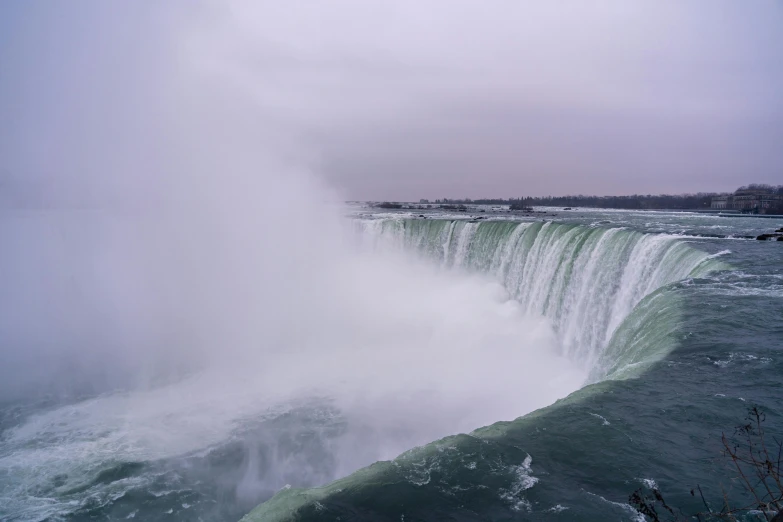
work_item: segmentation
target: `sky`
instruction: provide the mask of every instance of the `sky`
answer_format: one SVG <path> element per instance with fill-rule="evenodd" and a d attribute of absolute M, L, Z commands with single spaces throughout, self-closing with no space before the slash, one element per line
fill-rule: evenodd
<path fill-rule="evenodd" d="M 312 171 L 348 200 L 409 200 L 422 198 L 505 197 L 577 194 L 611 195 L 732 190 L 749 182 L 783 184 L 783 4 L 782 0 L 602 1 L 436 0 L 230 1 L 49 2 L 33 0 L 0 2 L 0 204 L 27 205 L 50 197 L 78 204 L 108 186 L 118 191 L 138 188 L 137 176 L 153 179 L 155 172 L 184 167 L 168 158 L 170 149 L 187 146 L 178 136 L 210 121 L 215 127 L 200 133 L 198 147 L 221 148 L 237 135 L 274 155 L 276 164 Z M 230 85 L 233 95 L 204 95 Z"/>

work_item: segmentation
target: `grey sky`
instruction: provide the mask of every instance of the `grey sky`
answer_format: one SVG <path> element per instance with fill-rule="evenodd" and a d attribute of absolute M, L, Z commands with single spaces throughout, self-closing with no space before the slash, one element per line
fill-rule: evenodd
<path fill-rule="evenodd" d="M 395 199 L 538 195 L 576 193 L 609 194 L 729 190 L 748 182 L 783 183 L 783 4 L 779 1 L 586 1 L 336 0 L 328 2 L 172 2 L 163 7 L 153 2 L 3 2 L 0 7 L 0 171 L 5 180 L 35 179 L 68 188 L 69 175 L 91 169 L 131 176 L 137 171 L 167 168 L 166 151 L 176 127 L 155 124 L 198 85 L 226 84 L 253 106 L 251 112 L 225 98 L 220 125 L 252 129 L 253 137 L 285 161 L 315 170 L 350 199 Z M 219 128 L 208 146 L 221 146 Z"/>

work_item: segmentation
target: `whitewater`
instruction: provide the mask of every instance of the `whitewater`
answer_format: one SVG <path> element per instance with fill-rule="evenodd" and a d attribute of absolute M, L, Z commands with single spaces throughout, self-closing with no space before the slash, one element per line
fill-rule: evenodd
<path fill-rule="evenodd" d="M 0 521 L 237 520 L 639 520 L 627 500 L 633 490 L 655 482 L 685 511 L 701 509 L 689 492 L 699 484 L 710 499 L 744 500 L 720 461 L 720 433 L 740 423 L 751 404 L 765 409 L 771 432 L 782 433 L 783 270 L 782 244 L 744 239 L 783 226 L 781 220 L 726 217 L 691 213 L 545 209 L 528 216 L 491 208 L 386 212 L 367 205 L 344 205 L 337 150 L 370 164 L 360 173 L 394 192 L 394 176 L 375 171 L 387 142 L 372 129 L 404 129 L 409 117 L 424 115 L 447 128 L 456 112 L 441 120 L 437 107 L 454 84 L 448 72 L 424 75 L 421 85 L 395 79 L 439 69 L 441 50 L 418 51 L 433 42 L 426 23 L 417 28 L 417 40 L 394 43 L 372 25 L 340 22 L 358 33 L 333 31 L 318 15 L 343 17 L 342 10 L 309 11 L 311 25 L 299 25 L 301 9 L 270 16 L 266 5 L 240 2 L 97 4 L 78 12 L 64 4 L 26 11 L 18 47 L 30 55 L 11 55 L 15 73 L 8 75 L 14 119 L 4 140 L 0 216 Z M 484 51 L 460 56 L 453 69 L 469 89 L 454 105 L 518 91 L 514 83 L 483 93 L 491 78 L 465 73 L 463 57 L 481 67 Z M 393 74 L 375 74 L 376 55 L 364 42 L 389 50 Z M 537 173 L 519 157 L 521 184 Z M 396 66 L 422 57 L 424 67 L 399 70 Z M 495 81 L 506 77 L 507 66 L 498 61 Z M 541 95 L 558 93 L 542 84 Z"/>
<path fill-rule="evenodd" d="M 667 284 L 707 272 L 716 267 L 711 256 L 690 247 L 675 236 L 667 234 L 642 234 L 622 228 L 586 227 L 578 225 L 548 222 L 523 223 L 504 220 L 497 221 L 381 219 L 361 222 L 371 242 L 377 247 L 378 238 L 384 247 L 389 244 L 422 253 L 446 268 L 463 268 L 493 275 L 520 304 L 527 315 L 546 317 L 558 334 L 560 350 L 568 359 L 591 371 L 595 378 L 605 377 L 613 366 L 618 371 L 632 359 L 608 361 L 604 356 L 617 329 L 641 300 Z M 634 354 L 636 359 L 663 354 Z"/>
<path fill-rule="evenodd" d="M 309 490 L 285 489 L 247 516 L 244 520 L 401 519 L 518 520 L 642 520 L 628 502 L 630 491 L 653 484 L 667 492 L 667 500 L 694 512 L 702 506 L 687 492 L 697 484 L 720 498 L 730 477 L 719 458 L 719 433 L 743 418 L 749 403 L 765 408 L 773 427 L 779 427 L 780 388 L 773 383 L 780 367 L 781 330 L 775 318 L 783 311 L 780 251 L 754 241 L 733 239 L 769 225 L 760 220 L 671 212 L 627 212 L 592 210 L 562 213 L 554 220 L 493 215 L 488 208 L 474 208 L 472 217 L 456 219 L 448 215 L 356 212 L 358 231 L 369 248 L 413 251 L 429 259 L 444 270 L 470 270 L 493 274 L 528 312 L 551 320 L 561 351 L 588 368 L 586 386 L 550 406 L 514 420 L 443 439 L 409 451 L 390 462 L 380 462 L 326 486 Z M 736 488 L 728 493 L 735 503 L 743 496 Z"/>
<path fill-rule="evenodd" d="M 681 346 L 680 334 L 690 285 L 732 273 L 731 252 L 694 235 L 649 233 L 622 226 L 597 225 L 594 215 L 560 222 L 498 218 L 485 220 L 374 214 L 363 210 L 352 214 L 343 230 L 347 255 L 331 266 L 328 279 L 315 281 L 295 314 L 307 319 L 303 331 L 266 327 L 277 341 L 263 352 L 227 349 L 219 363 L 210 358 L 186 357 L 186 370 L 113 391 L 94 389 L 75 396 L 50 391 L 5 403 L 1 451 L 4 516 L 20 520 L 141 517 L 147 519 L 172 517 L 235 518 L 283 488 L 260 512 L 285 506 L 282 513 L 323 502 L 324 490 L 291 500 L 289 487 L 319 486 L 442 437 L 467 432 L 498 421 L 510 421 L 590 384 L 639 377 Z M 513 513 L 531 513 L 525 491 L 538 489 L 531 453 L 517 449 L 520 462 L 486 461 L 490 475 L 512 481 L 494 489 L 493 499 Z M 459 436 L 453 446 L 422 447 L 393 461 L 405 484 L 426 487 L 450 450 L 464 470 L 481 470 L 481 460 L 467 460 Z M 603 413 L 589 413 L 614 427 Z M 565 403 L 593 389 L 589 386 Z"/>

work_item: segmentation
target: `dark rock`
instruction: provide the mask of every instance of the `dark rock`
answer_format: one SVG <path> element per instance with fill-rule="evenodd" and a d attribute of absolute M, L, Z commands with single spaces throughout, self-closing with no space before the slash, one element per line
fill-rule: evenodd
<path fill-rule="evenodd" d="M 767 234 L 762 234 L 756 237 L 756 239 L 761 241 L 774 240 L 783 240 L 783 234 L 775 233 L 769 233 Z"/>

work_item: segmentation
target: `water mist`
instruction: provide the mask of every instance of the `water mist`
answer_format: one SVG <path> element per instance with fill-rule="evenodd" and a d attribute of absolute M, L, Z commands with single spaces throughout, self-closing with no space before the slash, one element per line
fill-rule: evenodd
<path fill-rule="evenodd" d="M 113 110 L 109 148 L 91 153 L 90 140 L 105 141 L 107 121 L 99 117 L 74 119 L 80 134 L 53 129 L 41 139 L 68 143 L 54 155 L 50 175 L 38 177 L 35 186 L 41 206 L 3 209 L 0 238 L 7 249 L 2 261 L 2 392 L 7 399 L 32 388 L 54 396 L 51 409 L 4 433 L 0 471 L 25 477 L 9 495 L 40 517 L 66 512 L 83 491 L 103 500 L 152 478 L 141 476 L 107 482 L 104 472 L 122 463 L 185 462 L 229 442 L 240 445 L 234 470 L 223 475 L 238 501 L 253 503 L 294 480 L 296 486 L 320 484 L 433 439 L 522 415 L 578 388 L 585 375 L 558 354 L 557 338 L 545 318 L 527 315 L 495 280 L 439 267 L 404 254 L 367 252 L 356 246 L 353 228 L 342 218 L 337 196 L 312 174 L 311 149 L 299 145 L 290 124 L 278 127 L 248 85 L 221 71 L 241 68 L 221 46 L 189 28 L 154 40 L 160 47 L 123 48 L 136 65 L 122 83 L 92 70 L 97 98 L 69 94 L 65 101 L 93 115 Z M 317 451 L 285 447 L 265 430 L 276 429 L 301 412 L 332 419 L 329 429 L 284 425 L 289 439 L 315 433 Z M 208 64 L 189 54 L 208 47 Z"/>

